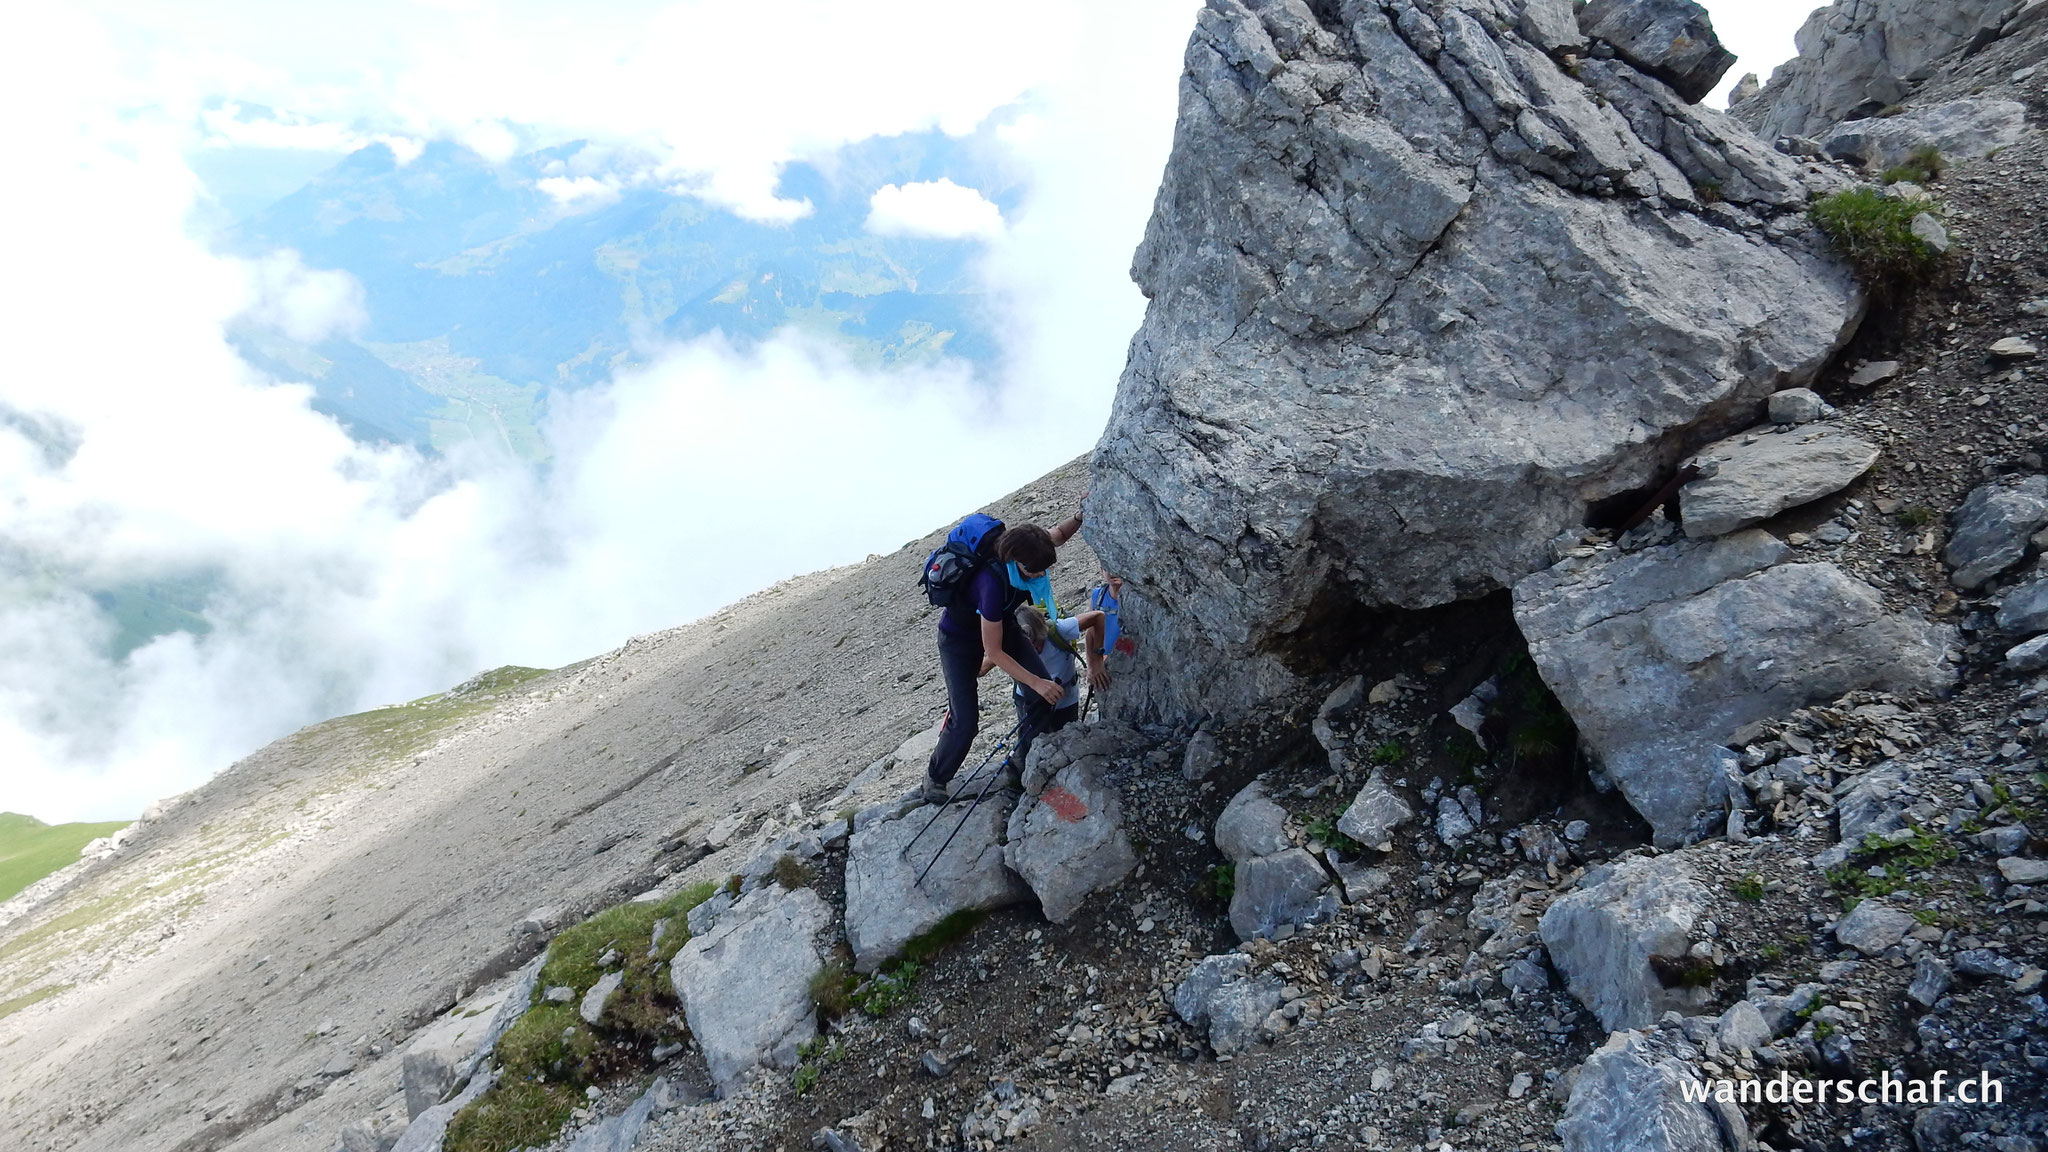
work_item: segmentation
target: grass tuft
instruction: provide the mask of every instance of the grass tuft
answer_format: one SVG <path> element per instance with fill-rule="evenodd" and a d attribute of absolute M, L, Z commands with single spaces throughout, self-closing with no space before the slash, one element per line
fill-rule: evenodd
<path fill-rule="evenodd" d="M 1937 147 L 1923 146 L 1914 150 L 1904 162 L 1883 172 L 1880 178 L 1886 185 L 1904 182 L 1924 185 L 1939 181 L 1949 165 Z"/>
<path fill-rule="evenodd" d="M 1882 294 L 1907 289 L 1927 279 L 1938 265 L 1939 255 L 1910 231 L 1913 219 L 1924 211 L 1934 211 L 1936 206 L 1889 198 L 1873 187 L 1861 187 L 1832 194 L 1815 202 L 1808 211 L 1812 219 L 1873 292 Z"/>

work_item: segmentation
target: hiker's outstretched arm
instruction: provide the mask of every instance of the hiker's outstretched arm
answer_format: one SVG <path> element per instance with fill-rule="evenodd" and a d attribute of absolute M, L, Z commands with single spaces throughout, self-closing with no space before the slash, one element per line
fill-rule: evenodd
<path fill-rule="evenodd" d="M 1055 546 L 1062 546 L 1077 533 L 1081 526 L 1083 517 L 1081 512 L 1077 510 L 1074 514 L 1063 520 L 1050 529 L 1049 533 Z"/>
<path fill-rule="evenodd" d="M 1035 693 L 1044 698 L 1048 704 L 1055 704 L 1065 695 L 1065 688 L 1052 680 L 1033 675 L 1003 649 L 1003 628 L 1001 623 L 983 618 L 981 624 L 985 659 L 1009 675 L 1027 690 Z"/>
<path fill-rule="evenodd" d="M 1106 669 L 1105 639 L 1107 614 L 1099 609 L 1080 613 L 1076 618 L 1082 633 L 1089 682 L 1092 688 L 1098 691 L 1109 687 L 1110 677 Z"/>

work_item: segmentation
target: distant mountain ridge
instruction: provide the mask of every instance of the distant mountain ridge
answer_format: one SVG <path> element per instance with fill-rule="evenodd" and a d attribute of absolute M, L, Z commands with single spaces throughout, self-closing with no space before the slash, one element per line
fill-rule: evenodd
<path fill-rule="evenodd" d="M 363 148 L 234 228 L 227 246 L 253 254 L 290 247 L 315 268 L 347 270 L 365 286 L 369 322 L 358 336 L 305 345 L 249 325 L 235 333 L 241 354 L 281 379 L 312 383 L 318 407 L 365 440 L 413 444 L 427 451 L 480 440 L 533 460 L 546 454 L 536 430 L 550 394 L 599 384 L 653 343 L 719 333 L 743 348 L 787 327 L 814 334 L 872 366 L 929 362 L 943 355 L 988 364 L 999 348 L 973 265 L 981 246 L 973 240 L 874 235 L 865 228 L 871 196 L 881 186 L 951 177 L 1010 207 L 1016 185 L 968 144 L 935 133 L 879 139 L 846 148 L 826 165 L 794 164 L 785 172 L 780 194 L 812 204 L 809 215 L 786 225 L 753 222 L 689 196 L 646 184 L 622 188 L 612 202 L 586 211 L 570 212 L 539 188 L 541 179 L 585 169 L 582 142 L 534 152 L 498 166 L 455 144 L 438 141 L 404 164 L 382 143 Z"/>

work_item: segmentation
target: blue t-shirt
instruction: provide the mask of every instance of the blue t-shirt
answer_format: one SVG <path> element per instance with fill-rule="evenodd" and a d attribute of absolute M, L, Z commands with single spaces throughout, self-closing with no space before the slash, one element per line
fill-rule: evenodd
<path fill-rule="evenodd" d="M 1120 633 L 1119 622 L 1119 602 L 1108 585 L 1100 585 L 1091 591 L 1091 607 L 1104 611 L 1106 616 L 1103 645 L 1106 652 L 1114 650 Z"/>
<path fill-rule="evenodd" d="M 957 637 L 978 637 L 980 633 L 979 623 L 975 617 L 1007 624 L 1008 613 L 1024 598 L 1025 593 L 1017 592 L 1015 601 L 1003 566 L 991 562 L 977 569 L 961 592 L 943 612 L 939 626 L 941 631 Z"/>

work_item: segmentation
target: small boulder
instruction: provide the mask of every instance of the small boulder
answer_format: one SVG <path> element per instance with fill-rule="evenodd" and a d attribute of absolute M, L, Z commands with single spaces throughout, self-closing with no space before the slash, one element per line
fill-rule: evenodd
<path fill-rule="evenodd" d="M 1833 933 L 1839 942 L 1867 956 L 1874 956 L 1897 944 L 1917 923 L 1911 914 L 1892 907 L 1877 899 L 1865 899 L 1837 922 Z"/>
<path fill-rule="evenodd" d="M 1896 377 L 1902 368 L 1899 361 L 1876 361 L 1865 364 L 1854 371 L 1847 382 L 1853 387 L 1867 387 Z"/>
<path fill-rule="evenodd" d="M 1669 85 L 1686 103 L 1698 103 L 1712 91 L 1737 58 L 1718 41 L 1706 10 L 1690 0 L 1590 0 L 1577 10 L 1578 27 L 1584 35 L 1609 43 L 1623 60 L 1645 73 Z"/>
<path fill-rule="evenodd" d="M 579 1004 L 579 1014 L 586 1023 L 595 1026 L 599 1024 L 611 1000 L 623 982 L 623 973 L 614 971 L 601 977 L 586 993 Z"/>
<path fill-rule="evenodd" d="M 670 977 L 683 1007 L 691 1036 L 698 1042 L 721 1096 L 729 1094 L 756 1067 L 794 1068 L 800 1047 L 818 1033 L 811 984 L 824 965 L 819 939 L 831 928 L 831 910 L 814 890 L 767 885 L 737 902 L 707 936 L 690 939 L 676 955 Z"/>
<path fill-rule="evenodd" d="M 1761 1048 L 1773 1039 L 1771 1028 L 1756 1005 L 1747 999 L 1738 1002 L 1723 1013 L 1717 1023 L 1716 1033 L 1717 1041 L 1723 1049 L 1731 1051 Z"/>
<path fill-rule="evenodd" d="M 1995 623 L 1999 631 L 2008 635 L 2029 636 L 2048 631 L 2048 577 L 2038 577 L 2012 590 L 2007 594 L 1995 617 Z"/>
<path fill-rule="evenodd" d="M 1383 771 L 1375 769 L 1338 821 L 1338 830 L 1347 837 L 1367 847 L 1382 851 L 1390 850 L 1392 833 L 1415 817 L 1415 810 L 1407 800 L 1387 783 Z"/>
<path fill-rule="evenodd" d="M 1744 434 L 1709 445 L 1696 458 L 1714 471 L 1685 485 L 1680 496 L 1684 531 L 1695 539 L 1724 535 L 1844 489 L 1870 468 L 1881 454 L 1876 444 L 1828 425 L 1821 425 L 1777 435 Z M 1774 420 L 1779 409 L 1776 395 L 1772 400 Z"/>
<path fill-rule="evenodd" d="M 1280 852 L 1293 846 L 1284 831 L 1288 813 L 1270 798 L 1262 781 L 1254 780 L 1237 793 L 1217 818 L 1214 829 L 1214 842 L 1219 851 L 1234 862 L 1242 863 L 1248 859 Z"/>
<path fill-rule="evenodd" d="M 2029 360 L 2038 355 L 2039 349 L 2035 344 L 2021 337 L 2005 337 L 1995 342 L 1990 346 L 1989 353 L 1995 359 L 2012 361 Z"/>
<path fill-rule="evenodd" d="M 1770 396 L 1767 403 L 1768 418 L 1773 424 L 1788 425 L 1808 423 L 1820 418 L 1826 406 L 1822 397 L 1811 389 L 1803 388 L 1781 390 Z"/>
<path fill-rule="evenodd" d="M 1924 1008 L 1931 1008 L 1953 985 L 1953 976 L 1950 967 L 1938 957 L 1924 952 L 1916 964 L 1914 976 L 1907 990 L 1907 996 Z"/>
<path fill-rule="evenodd" d="M 1185 1022 L 1196 1027 L 1205 1027 L 1209 1019 L 1209 1000 L 1223 984 L 1243 977 L 1250 969 L 1251 958 L 1243 953 L 1231 952 L 1206 957 L 1196 965 L 1176 989 L 1173 1002 L 1176 1013 Z"/>
<path fill-rule="evenodd" d="M 1937 255 L 1945 255 L 1950 249 L 1952 241 L 1949 232 L 1939 219 L 1930 213 L 1923 211 L 1915 215 L 1909 223 L 1910 234 Z"/>
<path fill-rule="evenodd" d="M 1953 530 L 1943 558 L 1953 570 L 1952 580 L 1959 588 L 1975 589 L 2019 562 L 2026 554 L 2030 537 L 2048 523 L 2048 476 L 2035 475 L 2016 480 L 2004 479 L 1988 482 L 1972 491 L 1955 513 Z"/>
<path fill-rule="evenodd" d="M 2005 654 L 2004 660 L 2007 667 L 2014 672 L 2025 674 L 2048 669 L 2048 636 L 2040 636 L 2010 648 Z"/>
<path fill-rule="evenodd" d="M 1184 778 L 1192 783 L 1206 779 L 1224 763 L 1219 741 L 1213 732 L 1203 729 L 1196 732 L 1189 740 L 1184 753 L 1182 768 Z"/>
<path fill-rule="evenodd" d="M 1573 1083 L 1564 1116 L 1555 1128 L 1566 1152 L 1723 1152 L 1722 1125 L 1708 1105 L 1686 1099 L 1686 1087 L 1698 1079 L 1687 1063 L 1655 1052 L 1641 1032 L 1617 1031 L 1582 1064 Z"/>
<path fill-rule="evenodd" d="M 1116 789 L 1098 779 L 1099 757 L 1089 757 L 1074 762 L 1059 771 L 1041 793 L 1022 802 L 1009 820 L 1003 860 L 1037 895 L 1046 918 L 1056 924 L 1066 923 L 1089 894 L 1116 886 L 1137 866 L 1137 856 L 1123 828 L 1121 802 Z"/>
<path fill-rule="evenodd" d="M 1282 1003 L 1284 985 L 1278 977 L 1268 974 L 1225 982 L 1208 998 L 1206 1011 L 1209 1021 L 1209 1035 L 1211 1046 L 1219 1056 L 1242 1051 L 1258 1039 L 1261 1026 Z"/>
<path fill-rule="evenodd" d="M 1238 862 L 1228 919 L 1241 940 L 1270 937 L 1284 925 L 1318 923 L 1332 918 L 1338 910 L 1337 896 L 1329 891 L 1329 877 L 1314 856 L 1301 848 L 1289 848 L 1283 851 Z"/>
<path fill-rule="evenodd" d="M 1538 930 L 1553 964 L 1564 977 L 1568 989 L 1610 1029 L 1647 1027 L 1669 1010 L 1688 1012 L 1707 1002 L 1707 988 L 1665 987 L 1652 959 L 1675 960 L 1688 954 L 1693 926 L 1708 904 L 1706 892 L 1678 856 L 1630 858 L 1589 872 L 1576 889 L 1555 901 L 1541 919 Z"/>

